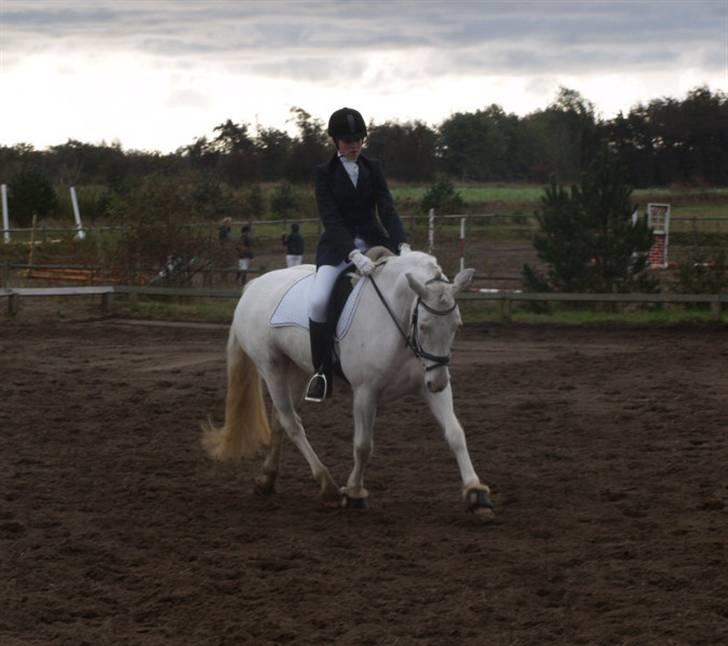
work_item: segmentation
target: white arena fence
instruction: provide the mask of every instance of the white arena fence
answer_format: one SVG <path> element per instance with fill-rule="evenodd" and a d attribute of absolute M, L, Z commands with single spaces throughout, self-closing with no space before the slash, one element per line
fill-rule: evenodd
<path fill-rule="evenodd" d="M 464 292 L 457 295 L 458 302 L 490 301 L 500 304 L 501 319 L 510 320 L 513 303 L 571 303 L 658 304 L 709 305 L 714 319 L 720 322 L 723 306 L 728 304 L 728 293 L 718 294 L 672 294 L 668 293 L 652 294 L 633 294 L 534 293 L 511 292 Z M 171 288 L 123 286 L 88 286 L 84 287 L 17 288 L 0 288 L 0 298 L 7 298 L 7 314 L 12 317 L 18 313 L 21 299 L 43 297 L 96 296 L 101 298 L 101 308 L 106 313 L 112 313 L 114 297 L 120 295 L 132 301 L 141 296 L 175 297 L 213 299 L 219 298 L 236 300 L 240 298 L 241 290 Z"/>
<path fill-rule="evenodd" d="M 413 248 L 427 250 L 437 257 L 446 273 L 451 276 L 464 267 L 476 268 L 475 279 L 479 286 L 504 289 L 517 287 L 522 284 L 521 265 L 534 263 L 533 238 L 539 228 L 535 215 L 491 213 L 438 214 L 432 211 L 426 213 L 402 214 Z M 233 222 L 233 238 L 237 237 L 243 224 L 252 224 L 256 244 L 256 256 L 249 271 L 250 276 L 284 266 L 285 262 L 280 237 L 294 220 L 299 223 L 306 242 L 305 262 L 313 262 L 315 246 L 321 227 L 318 218 L 280 219 L 237 220 Z M 229 286 L 237 274 L 237 264 L 224 255 L 218 239 L 218 221 L 183 224 L 201 242 L 194 269 L 181 274 L 178 279 L 165 281 L 166 286 Z M 674 268 L 687 257 L 690 241 L 698 240 L 701 235 L 723 238 L 728 235 L 728 217 L 680 217 L 673 214 L 671 218 L 672 243 L 679 253 L 671 255 L 670 268 Z M 140 283 L 127 270 L 109 266 L 115 263 L 104 255 L 102 237 L 117 235 L 124 228 L 119 226 L 85 227 L 86 244 L 97 245 L 99 256 L 96 267 L 86 267 L 97 276 L 124 276 L 115 280 L 93 279 L 95 283 Z M 12 242 L 22 244 L 34 239 L 36 244 L 59 239 L 70 239 L 78 234 L 78 227 L 58 228 L 39 226 L 35 229 L 9 229 L 4 232 L 13 235 Z M 509 259 L 518 259 L 518 269 L 503 266 L 498 261 L 500 251 L 505 251 Z M 133 268 L 151 279 L 163 268 Z M 720 250 L 721 246 L 715 247 L 707 243 L 698 245 L 706 253 Z M 662 263 L 654 266 L 667 268 L 667 239 L 665 239 L 665 253 Z M 62 266 L 37 266 L 38 274 L 45 269 L 62 269 Z M 9 285 L 7 278 L 0 281 L 0 287 Z M 0 271 L 8 275 L 9 269 L 0 266 Z M 26 269 L 30 269 L 30 256 Z"/>
<path fill-rule="evenodd" d="M 475 232 L 479 233 L 484 230 L 500 228 L 505 232 L 512 231 L 516 236 L 529 237 L 537 230 L 537 222 L 534 214 L 471 213 L 439 214 L 432 211 L 428 213 L 401 213 L 407 229 L 414 229 L 418 235 L 422 234 L 423 241 L 428 242 L 432 231 L 432 241 L 435 246 L 441 243 L 440 236 L 450 239 L 459 239 L 461 223 L 464 218 L 466 225 L 466 237 Z M 728 234 L 728 215 L 713 217 L 672 216 L 670 221 L 675 233 L 709 233 Z M 234 219 L 232 223 L 233 233 L 237 236 L 243 224 L 250 224 L 253 228 L 270 225 L 284 229 L 293 221 L 320 231 L 320 222 L 318 218 L 289 218 L 287 219 Z M 44 242 L 56 237 L 66 239 L 72 238 L 78 234 L 79 226 L 65 227 L 39 225 L 35 230 L 36 241 Z M 33 227 L 14 227 L 4 224 L 2 231 L 4 240 L 7 244 L 13 241 L 24 242 L 30 241 Z M 216 239 L 219 225 L 217 221 L 182 224 L 181 227 L 196 231 L 204 231 L 209 238 Z M 84 225 L 83 229 L 86 234 L 104 235 L 122 231 L 124 227 L 120 225 Z"/>

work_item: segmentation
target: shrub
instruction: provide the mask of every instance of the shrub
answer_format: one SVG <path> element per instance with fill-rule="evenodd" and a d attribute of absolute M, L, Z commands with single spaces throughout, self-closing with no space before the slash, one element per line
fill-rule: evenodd
<path fill-rule="evenodd" d="M 553 180 L 541 200 L 542 209 L 535 214 L 540 228 L 534 239 L 534 246 L 540 259 L 548 265 L 547 276 L 541 276 L 527 265 L 523 269 L 524 283 L 533 291 L 603 292 L 656 291 L 658 282 L 648 272 L 648 253 L 654 236 L 644 220 L 632 225 L 631 188 L 624 183 L 623 169 L 607 156 L 601 156 L 582 177 L 581 185 L 574 185 L 569 192 Z"/>
<path fill-rule="evenodd" d="M 454 186 L 449 179 L 442 177 L 428 189 L 423 198 L 421 205 L 422 211 L 427 212 L 431 209 L 434 209 L 436 213 L 447 214 L 463 213 L 465 203 L 461 195 L 456 191 Z"/>
<path fill-rule="evenodd" d="M 8 207 L 11 219 L 19 226 L 26 227 L 32 226 L 32 219 L 34 214 L 41 218 L 54 214 L 59 206 L 56 194 L 50 181 L 45 175 L 35 169 L 24 168 L 14 175 L 9 183 Z"/>
<path fill-rule="evenodd" d="M 245 219 L 252 220 L 265 219 L 267 211 L 266 199 L 260 184 L 253 184 L 245 193 L 241 207 L 242 215 Z"/>
<path fill-rule="evenodd" d="M 270 207 L 272 215 L 284 220 L 285 221 L 292 217 L 300 217 L 300 201 L 298 196 L 290 183 L 284 181 L 275 188 L 270 199 Z"/>
<path fill-rule="evenodd" d="M 678 279 L 675 290 L 681 293 L 706 294 L 713 294 L 728 291 L 728 256 L 725 250 L 721 250 L 712 257 L 700 249 L 689 254 L 688 259 L 679 266 Z"/>
<path fill-rule="evenodd" d="M 136 190 L 117 200 L 113 208 L 113 217 L 116 224 L 122 225 L 123 235 L 118 239 L 116 248 L 112 252 L 115 264 L 124 266 L 131 280 L 140 268 L 165 266 L 171 258 L 190 259 L 198 255 L 204 247 L 205 231 L 188 227 L 187 223 L 195 220 L 195 204 L 191 197 L 180 190 L 177 179 L 157 176 L 148 179 Z"/>
<path fill-rule="evenodd" d="M 76 191 L 80 215 L 84 226 L 110 215 L 114 198 L 113 191 L 103 186 L 94 185 L 88 186 L 76 187 Z M 74 221 L 70 192 L 66 186 L 58 186 L 57 191 L 58 198 L 57 215 L 66 220 Z"/>

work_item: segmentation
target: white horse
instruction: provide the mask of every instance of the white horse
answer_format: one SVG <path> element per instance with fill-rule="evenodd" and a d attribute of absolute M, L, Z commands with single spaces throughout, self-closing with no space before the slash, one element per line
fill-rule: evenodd
<path fill-rule="evenodd" d="M 291 285 L 316 269 L 311 264 L 268 272 L 248 283 L 236 308 L 227 346 L 227 386 L 224 427 L 218 429 L 210 422 L 204 424 L 202 442 L 208 454 L 219 461 L 251 458 L 263 447 L 268 447 L 261 474 L 255 479 L 255 491 L 260 494 L 272 494 L 279 469 L 282 428 L 307 460 L 325 503 L 365 508 L 368 493 L 364 486 L 364 470 L 373 447 L 373 429 L 378 403 L 383 397 L 390 401 L 414 392 L 422 395 L 442 429 L 459 468 L 465 508 L 487 521 L 494 517 L 488 487 L 481 482 L 473 467 L 462 428 L 454 412 L 448 365 L 452 343 L 461 318 L 454 296 L 469 285 L 475 270 L 466 268 L 449 284 L 433 256 L 413 251 L 401 256 L 381 257 L 371 278 L 363 285 L 355 315 L 346 334 L 338 342 L 338 355 L 353 392 L 354 437 L 353 442 L 354 465 L 345 486 L 340 489 L 309 443 L 296 408 L 301 403 L 307 380 L 313 372 L 308 331 L 297 326 L 275 327 L 269 325 L 275 308 Z M 271 428 L 262 395 L 260 375 L 265 382 L 280 424 Z"/>

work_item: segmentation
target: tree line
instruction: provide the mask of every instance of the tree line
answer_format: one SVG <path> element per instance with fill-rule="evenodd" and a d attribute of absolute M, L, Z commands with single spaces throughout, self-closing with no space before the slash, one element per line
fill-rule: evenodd
<path fill-rule="evenodd" d="M 510 114 L 494 104 L 477 111 L 455 113 L 434 128 L 420 121 L 370 123 L 366 154 L 383 161 L 389 179 L 425 184 L 443 176 L 457 182 L 546 182 L 553 177 L 562 183 L 577 181 L 594 159 L 606 150 L 617 155 L 626 169 L 626 179 L 636 188 L 683 183 L 728 186 L 728 95 L 698 86 L 681 99 L 659 98 L 610 119 L 600 119 L 593 104 L 575 91 L 562 87 L 551 105 L 522 117 Z M 290 111 L 297 130 L 295 136 L 276 128 L 256 128 L 229 120 L 213 128 L 212 136 L 203 136 L 169 154 L 123 149 L 120 143 L 92 144 L 74 140 L 40 151 L 29 145 L 0 146 L 0 182 L 10 185 L 11 197 L 26 190 L 38 195 L 38 184 L 45 180 L 52 185 L 100 186 L 112 194 L 126 195 L 151 176 L 175 178 L 188 188 L 197 204 L 214 204 L 224 189 L 235 190 L 262 182 L 309 183 L 314 166 L 331 156 L 332 148 L 323 122 L 297 106 Z"/>

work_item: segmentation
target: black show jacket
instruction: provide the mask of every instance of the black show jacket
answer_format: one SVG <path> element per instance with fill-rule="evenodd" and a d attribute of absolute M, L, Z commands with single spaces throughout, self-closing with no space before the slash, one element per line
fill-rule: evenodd
<path fill-rule="evenodd" d="M 320 218 L 324 229 L 317 246 L 316 265 L 337 265 L 348 257 L 349 253 L 355 249 L 354 238 L 360 236 L 369 246 L 382 245 L 397 253 L 399 244 L 406 241 L 406 236 L 379 162 L 360 155 L 357 161 L 360 170 L 356 188 L 336 154 L 330 161 L 317 166 L 315 176 L 315 193 Z"/>

